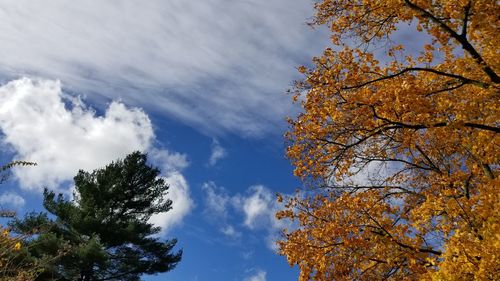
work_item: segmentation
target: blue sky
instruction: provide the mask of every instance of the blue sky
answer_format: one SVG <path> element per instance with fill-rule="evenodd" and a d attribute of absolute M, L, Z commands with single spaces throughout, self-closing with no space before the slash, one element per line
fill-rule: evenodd
<path fill-rule="evenodd" d="M 301 183 L 291 175 L 293 169 L 284 156 L 285 117 L 298 112 L 286 91 L 299 76 L 295 68 L 306 63 L 328 45 L 328 36 L 324 29 L 312 29 L 304 23 L 313 15 L 311 0 L 257 0 L 149 1 L 113 0 L 73 1 L 51 0 L 46 1 L 0 0 L 0 55 L 0 125 L 2 146 L 1 163 L 19 159 L 37 162 L 38 166 L 14 170 L 11 179 L 0 189 L 0 208 L 13 209 L 20 213 L 40 209 L 42 187 L 70 194 L 71 180 L 79 169 L 93 170 L 135 150 L 147 151 L 171 186 L 169 197 L 174 201 L 173 210 L 153 218 L 152 222 L 164 228 L 162 235 L 167 238 L 176 237 L 184 253 L 182 261 L 175 270 L 145 280 L 204 281 L 217 280 L 268 281 L 297 279 L 297 270 L 289 267 L 284 258 L 276 255 L 273 242 L 285 223 L 274 220 L 276 192 L 292 193 Z"/>

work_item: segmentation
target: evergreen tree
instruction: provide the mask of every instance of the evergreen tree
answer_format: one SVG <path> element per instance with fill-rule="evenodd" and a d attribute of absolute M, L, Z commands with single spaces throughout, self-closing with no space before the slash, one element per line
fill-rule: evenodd
<path fill-rule="evenodd" d="M 152 215 L 170 210 L 172 202 L 164 197 L 169 187 L 159 175 L 159 170 L 146 164 L 147 156 L 136 151 L 124 159 L 114 162 L 103 168 L 89 173 L 81 170 L 74 179 L 75 187 L 74 199 L 68 201 L 62 194 L 56 195 L 53 191 L 44 190 L 44 206 L 56 219 L 51 219 L 44 213 L 26 215 L 24 220 L 15 221 L 12 225 L 16 231 L 23 233 L 37 229 L 38 234 L 30 242 L 30 256 L 35 259 L 47 256 L 60 255 L 43 273 L 37 280 L 79 280 L 83 281 L 100 280 L 140 280 L 141 274 L 154 274 L 172 270 L 181 259 L 182 252 L 173 253 L 176 239 L 162 241 L 157 236 L 161 228 L 152 225 L 149 220 Z"/>

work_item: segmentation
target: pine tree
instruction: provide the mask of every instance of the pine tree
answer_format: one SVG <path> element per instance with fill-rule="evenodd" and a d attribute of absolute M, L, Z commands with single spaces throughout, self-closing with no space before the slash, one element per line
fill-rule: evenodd
<path fill-rule="evenodd" d="M 62 194 L 56 195 L 53 191 L 44 190 L 44 206 L 56 219 L 52 219 L 45 213 L 27 215 L 24 220 L 15 221 L 11 226 L 19 232 L 27 232 L 37 228 L 38 235 L 30 243 L 30 255 L 34 259 L 49 255 L 60 255 L 37 280 L 79 280 L 83 281 L 100 280 L 140 280 L 141 274 L 154 274 L 172 270 L 181 259 L 182 251 L 174 253 L 173 249 L 176 244 L 176 239 L 161 241 L 157 235 L 161 229 L 151 224 L 149 220 L 152 215 L 170 210 L 172 202 L 164 197 L 169 187 L 159 175 L 159 169 L 146 165 L 147 155 L 135 151 L 123 159 L 112 163 L 102 169 L 98 169 L 91 172 L 79 171 L 74 179 L 75 187 L 74 199 L 68 201 Z"/>

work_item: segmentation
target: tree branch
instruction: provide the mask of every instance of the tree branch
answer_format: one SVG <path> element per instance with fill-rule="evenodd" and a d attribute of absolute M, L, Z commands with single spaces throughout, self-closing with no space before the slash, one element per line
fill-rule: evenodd
<path fill-rule="evenodd" d="M 471 2 L 470 0 L 464 9 L 464 16 L 462 28 L 462 31 L 460 35 L 465 39 L 467 38 L 467 29 L 468 21 L 470 13 L 471 6 Z"/>
<path fill-rule="evenodd" d="M 463 82 L 463 84 L 474 84 L 486 88 L 491 86 L 483 82 L 467 78 L 460 75 L 445 72 L 430 68 L 418 67 L 413 67 L 409 68 L 406 68 L 396 73 L 375 79 L 353 86 L 349 86 L 341 88 L 343 90 L 348 90 L 360 88 L 373 83 L 394 78 L 404 74 L 408 72 L 414 72 L 418 71 L 425 72 L 430 72 L 435 74 L 452 78 L 459 80 Z"/>
<path fill-rule="evenodd" d="M 434 254 L 439 256 L 443 254 L 441 253 L 443 252 L 435 250 L 431 248 L 418 248 L 407 245 L 401 242 L 394 239 L 388 232 L 385 234 L 382 232 L 371 230 L 371 234 L 372 233 L 382 236 L 388 236 L 390 237 L 392 242 L 403 248 L 411 250 L 417 252 Z M 386 232 L 385 229 L 384 232 Z"/>
<path fill-rule="evenodd" d="M 478 52 L 467 39 L 466 36 L 461 35 L 456 32 L 442 21 L 432 14 L 426 10 L 411 2 L 409 0 L 405 0 L 405 2 L 410 8 L 419 12 L 425 17 L 429 19 L 437 24 L 446 32 L 453 38 L 459 42 L 464 50 L 468 52 L 476 61 L 480 65 L 481 65 L 483 70 L 494 83 L 500 83 L 500 78 L 490 66 L 489 66 Z M 466 11 L 467 15 L 469 13 L 468 8 Z"/>

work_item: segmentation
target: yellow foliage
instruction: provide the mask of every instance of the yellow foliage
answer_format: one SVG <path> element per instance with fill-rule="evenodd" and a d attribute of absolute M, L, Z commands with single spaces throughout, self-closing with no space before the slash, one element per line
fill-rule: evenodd
<path fill-rule="evenodd" d="M 316 195 L 299 195 L 288 199 L 286 206 L 277 216 L 295 221 L 299 228 L 285 233 L 278 246 L 290 264 L 300 267 L 300 280 L 500 280 L 499 174 L 500 120 L 499 87 L 500 51 L 499 21 L 500 7 L 497 1 L 437 0 L 322 0 L 317 3 L 314 24 L 325 24 L 330 27 L 335 48 L 327 48 L 321 57 L 315 58 L 313 68 L 299 67 L 306 79 L 297 83 L 295 100 L 302 100 L 303 113 L 290 122 L 288 156 L 295 165 L 295 174 L 316 189 Z M 405 53 L 404 46 L 393 44 L 389 37 L 405 23 L 411 23 L 433 40 L 421 43 L 421 52 L 416 54 Z M 387 51 L 380 55 L 380 45 Z"/>
<path fill-rule="evenodd" d="M 16 254 L 21 250 L 22 246 L 21 241 L 22 237 L 16 236 L 11 236 L 10 230 L 1 226 L 0 227 L 0 280 L 13 281 L 28 281 L 35 280 L 37 273 L 37 267 L 33 264 L 20 263 L 16 259 Z"/>

